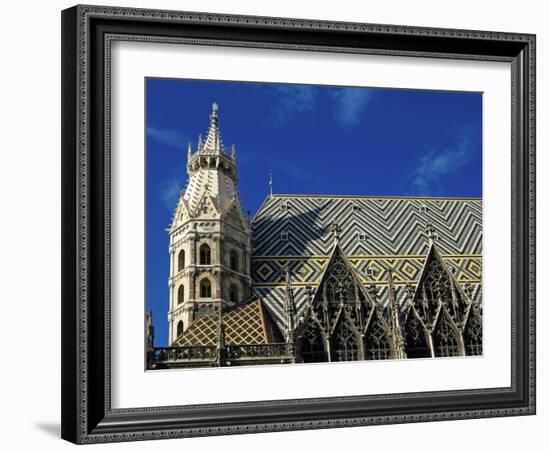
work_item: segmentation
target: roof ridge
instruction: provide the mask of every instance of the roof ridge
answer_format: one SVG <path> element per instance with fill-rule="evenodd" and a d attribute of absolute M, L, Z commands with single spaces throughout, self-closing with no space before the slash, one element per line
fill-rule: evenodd
<path fill-rule="evenodd" d="M 254 303 L 254 301 L 260 301 L 259 297 L 253 294 L 247 298 L 237 303 L 226 308 L 223 312 L 223 313 L 227 313 L 239 308 L 240 307 L 246 306 L 251 303 Z"/>
<path fill-rule="evenodd" d="M 456 196 L 458 197 L 444 196 L 409 196 L 405 195 L 401 196 L 369 195 L 348 194 L 273 194 L 267 197 L 280 198 L 319 198 L 352 199 L 374 199 L 389 200 L 393 199 L 414 200 L 463 200 L 482 201 L 482 197 L 464 197 Z"/>

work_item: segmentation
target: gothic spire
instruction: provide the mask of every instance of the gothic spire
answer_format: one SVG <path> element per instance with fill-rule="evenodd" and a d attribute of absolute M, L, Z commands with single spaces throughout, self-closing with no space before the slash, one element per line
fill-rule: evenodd
<path fill-rule="evenodd" d="M 436 235 L 435 232 L 435 227 L 430 223 L 428 223 L 426 227 L 426 234 L 428 238 L 429 243 L 431 246 L 434 242 L 434 239 Z"/>
<path fill-rule="evenodd" d="M 206 140 L 201 148 L 198 149 L 201 154 L 211 154 L 213 155 L 224 154 L 224 147 L 221 138 L 218 123 L 218 106 L 215 102 L 212 105 L 212 111 L 210 115 L 210 124 L 209 129 Z"/>
<path fill-rule="evenodd" d="M 225 325 L 223 321 L 223 317 L 221 307 L 219 311 L 217 333 L 216 352 L 217 356 L 216 361 L 216 365 L 221 366 L 224 364 L 224 357 L 225 343 L 226 345 L 225 338 Z"/>
<path fill-rule="evenodd" d="M 400 317 L 399 309 L 396 298 L 396 293 L 393 276 L 393 269 L 389 266 L 386 270 L 387 272 L 387 276 L 389 292 L 389 300 L 388 304 L 389 314 L 389 322 L 392 333 L 392 338 L 394 342 L 395 356 L 397 359 L 401 359 L 405 358 L 404 341 L 400 323 Z"/>
<path fill-rule="evenodd" d="M 290 275 L 290 271 L 287 265 L 284 267 L 285 277 L 285 312 L 287 321 L 286 330 L 286 339 L 287 343 L 294 343 L 294 318 L 296 311 L 295 306 L 294 295 L 291 283 Z"/>
<path fill-rule="evenodd" d="M 148 311 L 146 315 L 146 329 L 145 333 L 146 337 L 146 346 L 147 352 L 153 352 L 154 348 L 154 336 L 153 315 L 152 311 Z"/>
<path fill-rule="evenodd" d="M 331 231 L 333 235 L 335 245 L 338 244 L 339 244 L 340 239 L 341 227 L 338 223 L 334 222 L 333 222 L 331 226 Z"/>

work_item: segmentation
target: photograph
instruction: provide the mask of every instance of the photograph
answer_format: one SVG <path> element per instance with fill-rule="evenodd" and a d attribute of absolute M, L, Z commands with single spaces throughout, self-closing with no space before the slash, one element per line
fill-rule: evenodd
<path fill-rule="evenodd" d="M 373 86 L 336 86 L 145 77 L 145 254 L 144 357 L 146 370 L 221 367 L 483 356 L 483 92 L 475 92 L 380 88 Z"/>
<path fill-rule="evenodd" d="M 61 438 L 75 444 L 147 441 L 257 434 L 231 440 L 240 448 L 244 438 L 256 446 L 280 448 L 286 431 L 291 447 L 312 444 L 311 436 L 334 433 L 334 440 L 317 439 L 329 449 L 343 440 L 387 445 L 389 424 L 398 445 L 475 447 L 479 444 L 522 449 L 527 435 L 535 443 L 542 420 L 537 414 L 537 363 L 536 292 L 536 160 L 537 52 L 548 27 L 529 7 L 494 16 L 494 5 L 443 11 L 435 1 L 426 9 L 405 2 L 398 8 L 382 4 L 325 9 L 291 2 L 288 9 L 242 9 L 220 2 L 204 11 L 197 6 L 64 5 L 55 38 L 60 46 L 61 84 L 49 79 L 45 93 L 61 95 L 61 115 L 45 114 L 47 132 L 60 131 L 61 167 L 54 171 L 36 163 L 39 174 L 53 181 L 60 171 L 61 278 L 47 276 L 61 286 L 61 306 L 33 316 L 56 332 L 60 367 L 50 371 L 61 394 Z M 21 252 L 21 239 L 11 239 L 26 268 L 29 255 L 56 253 L 35 249 L 36 220 L 13 221 L 16 228 L 27 227 L 23 240 L 30 248 Z M 31 201 L 17 202 L 22 212 L 9 217 L 27 217 L 29 205 L 44 205 L 34 183 L 28 183 Z M 28 151 L 7 153 L 25 159 L 25 170 L 12 172 L 17 181 L 27 181 Z M 357 439 L 360 427 L 372 427 Z M 12 320 L 16 336 L 21 323 Z"/>

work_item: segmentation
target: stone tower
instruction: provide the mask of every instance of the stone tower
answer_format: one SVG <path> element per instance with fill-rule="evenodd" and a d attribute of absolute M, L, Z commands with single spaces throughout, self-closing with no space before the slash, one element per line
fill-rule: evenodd
<path fill-rule="evenodd" d="M 249 216 L 244 216 L 237 190 L 238 175 L 234 145 L 229 157 L 225 152 L 218 125 L 218 106 L 213 103 L 209 129 L 205 142 L 200 135 L 195 153 L 189 143 L 187 159 L 188 184 L 180 196 L 168 231 L 170 238 L 169 251 L 170 259 L 169 294 L 170 301 L 168 317 L 169 325 L 169 346 L 190 326 L 194 319 L 203 314 L 212 314 L 249 297 L 251 281 L 250 274 L 250 259 L 251 249 Z"/>

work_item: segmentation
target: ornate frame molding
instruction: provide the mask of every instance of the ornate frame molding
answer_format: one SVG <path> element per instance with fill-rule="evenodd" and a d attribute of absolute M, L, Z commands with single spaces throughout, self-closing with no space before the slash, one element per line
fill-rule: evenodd
<path fill-rule="evenodd" d="M 90 443 L 292 430 L 535 414 L 535 35 L 524 34 L 279 18 L 91 6 L 76 6 L 62 12 L 62 188 L 62 259 L 62 437 L 76 443 Z M 504 388 L 289 400 L 224 404 L 128 409 L 111 409 L 110 395 L 110 83 L 111 43 L 115 40 L 371 54 L 511 62 L 512 69 L 512 386 Z"/>

